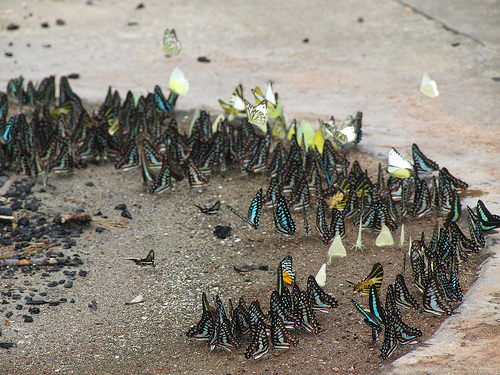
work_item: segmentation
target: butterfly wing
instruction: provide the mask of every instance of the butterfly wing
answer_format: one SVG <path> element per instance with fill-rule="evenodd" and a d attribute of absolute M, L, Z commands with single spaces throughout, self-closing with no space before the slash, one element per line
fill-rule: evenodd
<path fill-rule="evenodd" d="M 370 292 L 371 285 L 375 285 L 378 292 L 380 289 L 383 278 L 383 266 L 379 263 L 374 264 L 370 273 L 364 280 L 359 283 L 355 285 L 354 289 L 355 291 L 365 295 L 369 295 L 369 290 Z"/>
<path fill-rule="evenodd" d="M 255 107 L 251 104 L 244 98 L 245 107 L 249 122 L 254 125 L 258 127 L 262 132 L 267 133 L 268 106 L 266 100 L 264 100 L 259 104 Z"/>
<path fill-rule="evenodd" d="M 394 148 L 391 148 L 389 152 L 388 161 L 387 172 L 394 177 L 399 178 L 410 178 L 413 174 L 413 166 L 410 161 L 404 159 L 400 153 Z"/>

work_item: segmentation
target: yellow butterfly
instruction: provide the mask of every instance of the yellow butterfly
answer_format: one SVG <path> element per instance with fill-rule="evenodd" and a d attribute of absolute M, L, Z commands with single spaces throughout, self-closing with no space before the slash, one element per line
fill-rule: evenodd
<path fill-rule="evenodd" d="M 399 178 L 408 178 L 412 176 L 414 172 L 413 165 L 409 160 L 405 160 L 399 152 L 395 148 L 391 148 L 389 152 L 388 161 L 387 172 L 394 177 Z"/>
<path fill-rule="evenodd" d="M 265 133 L 267 133 L 267 125 L 268 113 L 267 100 L 264 100 L 259 104 L 255 107 L 244 98 L 245 107 L 249 122 L 254 125 L 258 127 L 259 129 Z"/>
<path fill-rule="evenodd" d="M 296 119 L 294 119 L 291 124 L 287 135 L 288 140 L 291 140 L 293 136 L 297 133 Z"/>
<path fill-rule="evenodd" d="M 320 287 L 324 287 L 326 283 L 326 268 L 327 264 L 325 262 L 321 267 L 317 274 L 315 278 L 317 283 Z"/>
<path fill-rule="evenodd" d="M 281 117 L 278 117 L 275 123 L 274 122 L 272 133 L 276 136 L 281 139 L 285 139 L 287 135 L 288 131 L 288 128 L 285 123 L 282 119 Z"/>
<path fill-rule="evenodd" d="M 347 253 L 345 248 L 342 242 L 341 235 L 337 234 L 329 249 L 328 253 L 328 257 L 327 264 L 331 265 L 332 263 L 332 258 L 335 257 L 346 257 Z"/>
<path fill-rule="evenodd" d="M 355 291 L 365 295 L 369 295 L 369 292 L 372 285 L 376 285 L 375 286 L 378 292 L 380 289 L 383 278 L 383 266 L 379 263 L 374 264 L 370 273 L 365 279 L 354 285 L 354 289 Z M 350 282 L 348 283 L 355 284 Z"/>
<path fill-rule="evenodd" d="M 254 96 L 256 103 L 259 104 L 264 100 L 267 100 L 268 104 L 268 107 L 269 111 L 273 111 L 277 108 L 278 100 L 278 94 L 273 92 L 272 81 L 269 81 L 268 84 L 265 95 L 264 96 L 259 86 L 252 90 L 252 92 Z"/>
<path fill-rule="evenodd" d="M 281 266 L 283 281 L 288 284 L 291 285 L 294 283 L 295 279 L 295 272 L 293 271 L 292 262 L 293 261 L 292 256 L 288 255 L 281 262 Z"/>
<path fill-rule="evenodd" d="M 228 120 L 231 121 L 235 118 L 234 117 L 240 113 L 245 113 L 245 105 L 243 97 L 243 91 L 241 83 L 234 91 L 229 101 L 229 105 L 220 99 L 219 98 L 219 103 L 224 110 L 228 115 Z"/>
<path fill-rule="evenodd" d="M 305 120 L 302 120 L 297 130 L 297 139 L 299 146 L 302 145 L 302 139 L 304 138 L 306 150 L 307 151 L 310 146 L 312 146 L 315 133 L 315 132 L 311 125 L 309 121 Z"/>
<path fill-rule="evenodd" d="M 423 75 L 419 89 L 420 92 L 429 97 L 434 98 L 438 96 L 439 94 L 436 81 L 430 79 L 427 70 Z"/>
<path fill-rule="evenodd" d="M 383 223 L 380 233 L 377 238 L 376 241 L 376 245 L 380 247 L 391 246 L 393 246 L 395 242 L 394 241 L 392 234 L 389 228 L 384 224 Z"/>
<path fill-rule="evenodd" d="M 169 90 L 178 95 L 186 95 L 189 90 L 189 82 L 184 75 L 180 68 L 176 67 L 172 71 L 169 81 Z"/>
<path fill-rule="evenodd" d="M 321 129 L 318 129 L 314 135 L 313 140 L 313 147 L 315 147 L 322 156 L 323 153 L 324 145 L 325 141 L 323 135 L 323 133 Z"/>
<path fill-rule="evenodd" d="M 180 41 L 179 41 L 177 37 L 174 29 L 170 30 L 166 29 L 164 33 L 163 43 L 165 52 L 173 56 L 178 56 L 181 51 L 182 46 Z"/>

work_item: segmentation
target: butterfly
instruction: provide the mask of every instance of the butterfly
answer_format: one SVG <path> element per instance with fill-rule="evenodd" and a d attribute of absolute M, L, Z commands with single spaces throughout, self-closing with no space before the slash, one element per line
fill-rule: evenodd
<path fill-rule="evenodd" d="M 250 324 L 252 335 L 252 340 L 250 344 L 247 348 L 245 352 L 245 358 L 249 359 L 251 358 L 258 359 L 268 353 L 269 349 L 269 342 L 266 327 L 263 322 L 256 314 L 250 313 Z"/>
<path fill-rule="evenodd" d="M 420 92 L 429 97 L 434 98 L 438 96 L 439 94 L 437 87 L 436 81 L 430 79 L 427 70 L 423 75 L 419 89 Z"/>
<path fill-rule="evenodd" d="M 309 300 L 312 308 L 315 309 L 325 310 L 338 307 L 338 301 L 334 298 L 326 293 L 324 291 L 312 275 L 309 275 L 307 283 L 307 292 L 309 295 Z M 326 267 L 326 263 L 324 266 Z"/>
<path fill-rule="evenodd" d="M 157 109 L 161 112 L 167 114 L 172 112 L 173 111 L 173 107 L 171 103 L 169 103 L 163 94 L 160 87 L 156 84 L 154 91 L 153 100 L 155 104 Z"/>
<path fill-rule="evenodd" d="M 327 255 L 327 264 L 331 266 L 333 257 L 346 257 L 347 253 L 345 248 L 342 242 L 341 235 L 337 234 L 331 244 Z"/>
<path fill-rule="evenodd" d="M 398 342 L 396 330 L 394 324 L 386 324 L 384 331 L 384 340 L 381 347 L 381 352 L 380 356 L 382 359 L 386 359 L 390 357 L 395 351 L 398 347 Z"/>
<path fill-rule="evenodd" d="M 421 217 L 431 210 L 432 202 L 429 189 L 427 184 L 425 180 L 416 179 L 415 184 L 415 189 L 413 203 L 413 207 L 410 213 L 411 216 L 416 217 Z"/>
<path fill-rule="evenodd" d="M 386 169 L 389 174 L 394 177 L 399 178 L 407 178 L 411 177 L 414 173 L 413 166 L 411 162 L 403 158 L 401 154 L 394 148 L 391 148 L 389 152 L 388 161 L 388 165 Z"/>
<path fill-rule="evenodd" d="M 300 323 L 300 319 L 294 315 L 293 310 L 285 305 L 282 300 L 282 299 L 277 291 L 273 291 L 271 295 L 270 302 L 270 309 L 269 313 L 271 316 L 275 314 L 280 317 L 280 318 L 284 324 L 285 328 L 292 329 Z M 271 330 L 272 332 L 272 325 Z"/>
<path fill-rule="evenodd" d="M 187 337 L 195 338 L 197 340 L 209 340 L 213 335 L 215 328 L 216 323 L 214 317 L 212 313 L 213 308 L 209 305 L 206 294 L 203 291 L 202 296 L 202 307 L 203 311 L 202 316 L 198 324 L 190 328 L 186 333 Z"/>
<path fill-rule="evenodd" d="M 313 141 L 315 134 L 315 132 L 311 125 L 309 121 L 305 120 L 302 120 L 297 130 L 297 131 L 296 135 L 299 146 L 302 146 L 303 141 L 305 146 L 306 150 L 306 151 L 313 145 Z"/>
<path fill-rule="evenodd" d="M 423 310 L 432 314 L 437 315 L 450 315 L 453 309 L 449 303 L 446 299 L 444 292 L 435 273 L 432 273 L 428 280 L 423 293 Z"/>
<path fill-rule="evenodd" d="M 133 258 L 125 258 L 125 260 L 130 260 L 134 262 L 138 265 L 142 266 L 155 267 L 155 255 L 154 250 L 150 250 L 150 251 L 146 257 L 146 258 L 141 259 Z"/>
<path fill-rule="evenodd" d="M 408 325 L 403 321 L 402 316 L 398 308 L 396 301 L 393 285 L 392 284 L 388 286 L 386 297 L 386 305 L 385 309 L 386 315 L 386 325 L 393 325 L 395 329 L 398 342 L 403 345 L 415 342 L 417 338 L 422 336 L 422 333 L 420 329 L 412 327 Z"/>
<path fill-rule="evenodd" d="M 406 285 L 405 280 L 403 274 L 397 274 L 394 285 L 395 300 L 398 305 L 409 309 L 413 308 L 414 309 L 418 309 L 419 305 L 415 298 L 411 295 Z"/>
<path fill-rule="evenodd" d="M 178 39 L 176 35 L 176 33 L 174 29 L 170 30 L 166 29 L 164 33 L 163 42 L 165 52 L 172 56 L 176 56 L 180 54 L 182 47 L 181 43 Z"/>
<path fill-rule="evenodd" d="M 477 208 L 477 216 L 479 219 L 482 231 L 486 231 L 498 228 L 500 227 L 500 216 L 495 214 L 491 214 L 491 213 L 486 207 L 484 203 L 480 200 L 478 200 L 476 210 Z"/>
<path fill-rule="evenodd" d="M 376 287 L 373 284 L 370 288 L 369 297 L 369 311 L 364 310 L 353 298 L 351 301 L 357 309 L 364 317 L 364 321 L 372 330 L 372 338 L 373 344 L 377 341 L 378 333 L 382 330 L 383 326 L 386 322 L 386 317 L 384 309 L 380 301 Z"/>
<path fill-rule="evenodd" d="M 435 162 L 424 155 L 417 145 L 418 144 L 412 143 L 412 149 L 413 163 L 417 171 L 427 173 L 425 172 L 439 171 L 439 165 Z"/>
<path fill-rule="evenodd" d="M 248 118 L 248 122 L 258 127 L 262 132 L 267 133 L 268 105 L 266 100 L 264 100 L 259 104 L 255 107 L 245 99 L 244 100 L 246 113 Z"/>
<path fill-rule="evenodd" d="M 228 115 L 228 121 L 232 121 L 236 115 L 240 114 L 245 112 L 246 106 L 245 108 L 245 103 L 243 97 L 243 91 L 241 83 L 234 91 L 229 101 L 229 105 L 220 99 L 219 98 L 219 103 L 223 109 Z"/>
<path fill-rule="evenodd" d="M 394 241 L 393 237 L 389 228 L 384 224 L 383 224 L 380 232 L 376 239 L 376 245 L 380 247 L 389 246 L 393 246 L 395 242 Z"/>
<path fill-rule="evenodd" d="M 299 341 L 293 335 L 287 331 L 286 327 L 281 317 L 275 312 L 271 312 L 271 341 L 275 349 L 287 349 L 298 344 Z"/>
<path fill-rule="evenodd" d="M 273 210 L 275 226 L 276 231 L 283 234 L 287 235 L 291 235 L 295 234 L 296 227 L 291 215 L 285 198 L 282 194 L 278 192 L 276 199 L 275 205 L 273 206 Z"/>
<path fill-rule="evenodd" d="M 275 110 L 277 106 L 278 102 L 278 94 L 273 92 L 272 81 L 268 81 L 268 83 L 265 95 L 264 96 L 259 86 L 252 90 L 252 92 L 254 96 L 256 103 L 259 104 L 265 100 L 267 101 L 268 107 L 270 111 Z"/>
<path fill-rule="evenodd" d="M 170 76 L 169 83 L 168 87 L 171 92 L 178 95 L 186 95 L 190 89 L 189 82 L 180 68 L 176 66 L 172 71 Z M 172 100 L 173 99 L 169 99 L 169 101 L 173 106 Z"/>
<path fill-rule="evenodd" d="M 188 157 L 185 162 L 184 166 L 187 174 L 189 178 L 190 188 L 199 188 L 205 186 L 209 182 L 209 177 L 202 172 L 200 170 L 194 162 L 192 158 Z"/>
<path fill-rule="evenodd" d="M 245 222 L 253 227 L 258 230 L 261 213 L 263 203 L 262 199 L 262 189 L 261 187 L 254 197 L 248 210 L 247 216 L 246 218 L 229 205 L 226 205 L 228 209 L 235 214 Z"/>
<path fill-rule="evenodd" d="M 481 223 L 478 217 L 472 210 L 469 206 L 467 206 L 468 214 L 468 219 L 467 217 L 469 230 L 472 239 L 474 240 L 479 247 L 484 248 L 485 246 L 485 240 L 481 225 Z"/>
<path fill-rule="evenodd" d="M 301 291 L 296 283 L 294 283 L 292 295 L 292 298 L 294 302 L 294 308 L 295 314 L 299 317 L 301 325 L 308 331 L 316 333 L 320 332 L 321 328 L 314 312 L 311 307 L 310 303 L 309 294 L 307 291 Z"/>
<path fill-rule="evenodd" d="M 293 261 L 292 256 L 288 255 L 280 262 L 281 271 L 282 273 L 283 281 L 289 285 L 292 285 L 295 281 L 295 272 L 293 271 L 292 262 Z"/>
<path fill-rule="evenodd" d="M 325 262 L 320 268 L 315 278 L 317 283 L 320 287 L 324 287 L 326 284 L 326 268 L 327 264 Z"/>
<path fill-rule="evenodd" d="M 202 207 L 195 204 L 195 205 L 200 211 L 201 212 L 207 215 L 213 215 L 218 213 L 220 209 L 220 201 L 216 201 L 213 206 L 209 207 Z"/>
<path fill-rule="evenodd" d="M 358 292 L 365 295 L 369 295 L 369 292 L 372 285 L 375 285 L 378 292 L 380 289 L 383 278 L 383 266 L 379 263 L 375 263 L 372 268 L 368 276 L 363 280 L 358 283 L 354 285 L 354 291 Z M 354 283 L 349 282 L 353 285 Z"/>
<path fill-rule="evenodd" d="M 216 297 L 216 307 L 215 328 L 212 336 L 209 340 L 208 344 L 211 350 L 212 351 L 218 348 L 221 348 L 231 352 L 231 350 L 240 346 L 239 342 L 235 339 L 232 333 L 231 324 L 225 312 L 223 304 L 218 295 Z"/>
<path fill-rule="evenodd" d="M 319 120 L 321 130 L 322 130 L 324 139 L 331 139 L 338 145 L 343 146 L 347 144 L 355 141 L 357 137 L 355 127 L 351 125 L 352 121 L 352 116 L 348 116 L 341 126 L 341 131 L 337 130 L 335 123 L 334 117 L 332 116 L 326 123 L 321 120 Z"/>

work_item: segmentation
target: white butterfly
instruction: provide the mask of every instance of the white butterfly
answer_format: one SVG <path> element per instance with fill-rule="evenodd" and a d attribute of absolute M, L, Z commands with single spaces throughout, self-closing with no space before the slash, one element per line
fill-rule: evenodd
<path fill-rule="evenodd" d="M 316 276 L 316 278 L 315 276 L 316 281 L 320 287 L 324 287 L 326 283 L 326 263 L 324 263 L 321 267 Z"/>
<path fill-rule="evenodd" d="M 319 119 L 320 127 L 322 130 L 325 139 L 333 139 L 335 143 L 340 144 L 338 145 L 343 146 L 348 143 L 353 142 L 356 138 L 356 133 L 353 124 L 352 116 L 348 116 L 344 121 L 341 126 L 341 130 L 337 130 L 335 123 L 334 117 L 332 115 L 326 123 Z"/>
<path fill-rule="evenodd" d="M 391 246 L 395 245 L 394 244 L 394 240 L 391 232 L 389 228 L 384 224 L 376 240 L 376 245 L 380 247 Z"/>
<path fill-rule="evenodd" d="M 175 67 L 172 71 L 169 81 L 169 89 L 173 92 L 179 95 L 185 95 L 188 93 L 189 89 L 189 83 L 184 74 L 178 67 Z"/>
<path fill-rule="evenodd" d="M 245 107 L 248 118 L 248 121 L 252 124 L 256 126 L 265 133 L 267 133 L 267 125 L 268 113 L 267 100 L 264 100 L 259 104 L 255 107 L 244 98 Z"/>
<path fill-rule="evenodd" d="M 439 93 L 437 89 L 437 85 L 436 81 L 430 79 L 429 75 L 428 74 L 426 70 L 423 75 L 419 89 L 419 91 L 425 95 L 430 97 L 432 98 L 436 97 L 440 94 Z"/>
<path fill-rule="evenodd" d="M 399 246 L 401 249 L 404 245 L 405 239 L 405 229 L 404 222 L 401 227 L 401 230 L 399 242 Z"/>
<path fill-rule="evenodd" d="M 408 160 L 404 159 L 400 153 L 393 147 L 389 152 L 388 161 L 387 172 L 394 177 L 399 178 L 408 178 L 413 175 L 414 171 L 413 170 L 413 164 Z"/>
<path fill-rule="evenodd" d="M 170 30 L 166 29 L 164 33 L 163 44 L 164 42 L 164 50 L 169 54 L 173 56 L 178 56 L 181 51 L 182 46 L 180 41 L 178 40 L 174 29 Z"/>
<path fill-rule="evenodd" d="M 346 257 L 347 253 L 345 248 L 342 242 L 341 235 L 337 234 L 329 249 L 328 254 L 328 258 L 327 262 L 330 266 L 332 263 L 332 258 L 335 257 Z"/>

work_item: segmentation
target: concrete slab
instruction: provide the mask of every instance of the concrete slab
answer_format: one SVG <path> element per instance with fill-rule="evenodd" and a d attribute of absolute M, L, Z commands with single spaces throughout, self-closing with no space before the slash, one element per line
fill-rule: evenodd
<path fill-rule="evenodd" d="M 110 84 L 124 95 L 128 89 L 144 94 L 160 82 L 166 82 L 173 67 L 180 66 L 192 84 L 189 94 L 178 101 L 178 109 L 187 110 L 203 106 L 214 114 L 220 110 L 216 99 L 228 99 L 235 86 L 242 82 L 248 97 L 250 88 L 273 80 L 290 118 L 325 119 L 332 115 L 342 118 L 359 110 L 364 112 L 364 133 L 361 149 L 381 158 L 392 145 L 408 155 L 411 143 L 416 142 L 426 154 L 470 183 L 471 187 L 486 192 L 482 198 L 494 212 L 500 212 L 499 156 L 500 124 L 500 29 L 498 1 L 384 1 L 351 0 L 331 1 L 199 1 L 168 2 L 159 0 L 145 1 L 143 9 L 136 9 L 137 1 L 69 1 L 3 1 L 0 5 L 0 44 L 3 54 L 0 58 L 0 87 L 5 87 L 9 79 L 22 74 L 28 79 L 38 81 L 49 74 L 64 75 L 77 72 L 81 78 L 72 82 L 73 89 L 84 98 L 101 102 Z M 494 255 L 482 266 L 479 280 L 469 291 L 457 314 L 446 321 L 432 339 L 423 346 L 396 361 L 386 373 L 497 373 L 500 368 L 496 348 L 500 347 L 499 330 L 499 235 L 489 238 L 489 249 Z M 184 48 L 178 57 L 167 58 L 162 50 L 162 34 L 166 27 L 176 29 Z M 424 70 L 437 82 L 441 95 L 433 100 L 418 93 L 418 86 Z M 7 31 L 6 24 L 19 23 L 19 30 Z M 56 18 L 65 19 L 65 26 L 56 26 Z M 210 59 L 209 63 L 197 62 L 200 55 Z M 41 28 L 41 22 L 49 22 L 50 28 Z M 475 197 L 463 203 L 475 204 Z"/>

